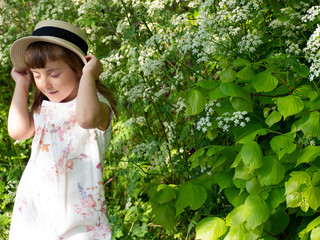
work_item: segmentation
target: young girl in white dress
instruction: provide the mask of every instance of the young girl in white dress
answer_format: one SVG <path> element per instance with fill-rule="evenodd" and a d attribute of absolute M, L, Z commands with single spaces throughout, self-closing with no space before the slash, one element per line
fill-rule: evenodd
<path fill-rule="evenodd" d="M 88 47 L 85 34 L 81 30 L 66 22 L 55 20 L 46 20 L 38 23 L 32 36 L 19 39 L 12 45 L 10 54 L 13 64 L 12 77 L 16 84 L 9 112 L 8 123 L 8 130 L 11 137 L 18 140 L 33 138 L 31 155 L 20 181 L 16 196 L 11 225 L 9 240 L 90 240 L 111 239 L 111 233 L 106 206 L 102 171 L 105 154 L 111 138 L 111 121 L 116 110 L 116 103 L 109 90 L 98 81 L 99 77 L 103 70 L 102 65 L 95 55 L 86 56 Z M 28 108 L 29 88 L 34 82 L 34 97 L 30 112 Z"/>

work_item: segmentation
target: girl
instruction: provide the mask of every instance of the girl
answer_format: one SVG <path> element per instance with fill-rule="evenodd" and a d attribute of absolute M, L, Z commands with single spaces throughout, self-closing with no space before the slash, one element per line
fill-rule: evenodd
<path fill-rule="evenodd" d="M 11 137 L 18 140 L 22 140 L 33 137 L 31 156 L 25 169 L 18 188 L 13 212 L 9 240 L 29 239 L 64 240 L 72 240 L 111 239 L 111 234 L 106 207 L 102 171 L 104 157 L 111 138 L 111 121 L 116 107 L 116 103 L 111 94 L 98 80 L 99 76 L 102 72 L 102 63 L 93 55 L 85 56 L 88 48 L 85 35 L 81 30 L 66 22 L 54 20 L 46 20 L 37 24 L 32 36 L 21 38 L 12 45 L 10 53 L 13 64 L 12 77 L 16 84 L 8 119 L 8 130 Z M 28 93 L 32 81 L 34 85 L 34 97 L 30 112 L 28 108 Z"/>

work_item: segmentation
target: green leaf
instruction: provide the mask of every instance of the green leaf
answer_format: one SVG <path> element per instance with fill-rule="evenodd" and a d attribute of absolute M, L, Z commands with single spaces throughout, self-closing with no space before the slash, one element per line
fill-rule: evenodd
<path fill-rule="evenodd" d="M 301 164 L 302 163 L 309 163 L 313 161 L 319 156 L 320 156 L 320 146 L 314 146 L 310 145 L 303 149 L 299 154 L 297 158 L 297 165 Z"/>
<path fill-rule="evenodd" d="M 254 72 L 250 66 L 247 66 L 245 67 L 239 71 L 236 75 L 237 77 L 243 80 L 248 81 L 253 78 L 255 74 Z"/>
<path fill-rule="evenodd" d="M 272 156 L 266 156 L 264 159 L 262 167 L 256 171 L 256 173 L 260 182 L 262 186 L 266 186 L 279 184 L 284 177 L 285 172 L 285 168 L 283 167 L 279 161 Z"/>
<path fill-rule="evenodd" d="M 206 98 L 199 90 L 193 89 L 189 91 L 186 97 L 186 105 L 188 106 L 186 110 L 186 115 L 189 116 L 195 115 L 200 113 L 201 112 L 205 109 L 206 99 Z"/>
<path fill-rule="evenodd" d="M 169 186 L 165 184 L 160 184 L 162 185 L 158 185 L 157 190 L 157 192 L 154 197 L 156 199 L 156 203 L 162 204 L 170 201 L 176 197 L 176 194 L 174 190 Z"/>
<path fill-rule="evenodd" d="M 174 206 L 170 203 L 166 203 L 162 204 L 154 205 L 152 209 L 155 216 L 155 222 L 159 224 L 167 229 L 172 230 L 175 225 L 176 221 L 176 217 L 175 219 L 176 214 Z"/>
<path fill-rule="evenodd" d="M 318 226 L 320 226 L 320 216 L 318 216 L 318 217 L 314 219 L 308 224 L 306 228 L 302 230 L 299 234 L 299 237 L 302 238 L 303 236 L 304 235 L 308 233 L 314 229 L 319 228 Z"/>
<path fill-rule="evenodd" d="M 237 226 L 243 223 L 247 219 L 244 216 L 244 205 L 242 205 L 235 208 L 227 215 L 226 220 L 226 224 L 229 226 Z"/>
<path fill-rule="evenodd" d="M 262 198 L 257 195 L 249 195 L 246 200 L 244 204 L 243 213 L 245 218 L 247 222 L 247 226 L 251 229 L 254 229 L 260 225 L 267 221 L 270 215 L 270 210 L 268 205 Z"/>
<path fill-rule="evenodd" d="M 280 121 L 282 117 L 282 116 L 278 111 L 274 111 L 270 113 L 268 117 L 267 117 L 265 121 L 268 126 L 270 127 L 274 124 Z"/>
<path fill-rule="evenodd" d="M 208 217 L 203 219 L 197 224 L 196 229 L 196 239 L 207 240 L 215 240 L 225 234 L 228 228 L 223 220 L 217 217 Z"/>
<path fill-rule="evenodd" d="M 311 233 L 310 238 L 312 240 L 319 240 L 320 238 L 320 227 L 316 227 L 318 228 L 313 229 Z"/>
<path fill-rule="evenodd" d="M 301 64 L 295 64 L 293 68 L 293 69 L 296 73 L 302 77 L 306 77 L 305 78 L 309 76 L 310 72 L 309 67 L 305 66 L 307 65 Z"/>
<path fill-rule="evenodd" d="M 259 238 L 260 234 L 256 234 L 250 231 L 250 232 L 242 225 L 237 225 L 239 226 L 230 227 L 230 229 L 227 235 L 224 239 L 225 240 L 254 240 Z"/>
<path fill-rule="evenodd" d="M 302 195 L 305 199 L 309 206 L 316 211 L 320 205 L 320 189 L 319 187 L 309 186 L 304 191 Z"/>
<path fill-rule="evenodd" d="M 243 111 L 252 112 L 253 110 L 253 102 L 249 102 L 246 100 L 242 98 L 238 97 L 232 97 L 230 100 L 231 103 L 233 107 L 236 111 Z"/>
<path fill-rule="evenodd" d="M 267 134 L 268 134 L 269 130 L 267 129 L 262 129 L 264 128 L 260 129 L 259 129 L 252 132 L 246 135 L 238 140 L 237 143 L 245 143 L 249 141 L 253 141 L 255 140 L 257 136 L 263 136 Z"/>
<path fill-rule="evenodd" d="M 320 136 L 320 113 L 316 111 L 314 111 L 310 113 L 300 121 L 299 120 L 295 123 L 293 124 L 297 124 L 296 129 L 294 130 L 298 131 L 301 130 L 307 138 L 308 137 L 316 137 Z"/>
<path fill-rule="evenodd" d="M 287 194 L 286 197 L 286 203 L 287 207 L 294 208 L 299 207 L 301 205 L 302 199 L 301 193 L 297 192 L 292 192 L 294 193 Z"/>
<path fill-rule="evenodd" d="M 256 90 L 258 92 L 269 92 L 273 90 L 277 87 L 278 83 L 278 81 L 272 74 L 269 70 L 266 70 L 266 71 L 258 73 L 252 78 L 251 82 L 253 86 Z"/>
<path fill-rule="evenodd" d="M 204 187 L 200 186 L 202 185 L 195 184 L 191 182 L 187 182 L 181 186 L 178 190 L 177 200 L 176 201 L 175 205 L 177 209 L 177 214 L 181 213 L 185 207 L 189 206 L 192 208 L 191 209 L 195 210 L 201 207 L 204 203 L 207 197 L 207 192 Z"/>
<path fill-rule="evenodd" d="M 217 145 L 214 145 L 210 146 L 210 147 L 207 152 L 207 156 L 210 157 L 215 154 L 219 152 L 220 152 L 226 148 L 226 146 Z"/>
<path fill-rule="evenodd" d="M 270 208 L 273 209 L 277 208 L 280 204 L 286 200 L 285 193 L 285 188 L 283 187 L 278 187 L 276 188 L 272 188 L 271 192 L 270 192 L 267 200 L 268 204 L 272 207 Z"/>
<path fill-rule="evenodd" d="M 250 173 L 254 170 L 260 168 L 262 165 L 262 160 L 263 156 L 262 151 L 258 143 L 254 141 L 248 141 L 242 147 L 240 152 L 241 158 L 246 167 L 248 167 L 250 171 Z"/>
<path fill-rule="evenodd" d="M 218 63 L 218 67 L 219 66 L 222 68 L 227 68 L 229 65 L 229 63 L 227 59 L 226 58 L 222 58 Z"/>
<path fill-rule="evenodd" d="M 277 106 L 279 112 L 283 115 L 284 119 L 284 120 L 289 116 L 294 115 L 302 111 L 304 107 L 304 104 L 300 97 L 289 95 L 290 96 L 281 97 L 274 99 L 275 102 Z"/>
<path fill-rule="evenodd" d="M 248 195 L 245 190 L 241 192 L 240 189 L 239 189 L 232 187 L 224 190 L 224 192 L 229 202 L 235 207 L 237 207 L 243 204 Z"/>
<path fill-rule="evenodd" d="M 223 71 L 220 75 L 220 80 L 223 82 L 231 82 L 235 80 L 236 78 L 236 73 L 233 69 L 229 68 L 227 68 L 227 69 Z"/>
<path fill-rule="evenodd" d="M 209 92 L 209 95 L 208 93 L 210 101 L 216 100 L 222 98 L 226 97 L 228 95 L 225 95 L 219 87 Z"/>
<path fill-rule="evenodd" d="M 240 97 L 248 101 L 249 103 L 253 101 L 252 100 L 249 93 L 238 85 L 234 83 L 230 82 L 224 82 L 226 83 L 221 83 L 220 88 L 223 94 L 227 95 L 225 96 L 236 97 Z"/>
<path fill-rule="evenodd" d="M 233 67 L 236 68 L 250 65 L 250 62 L 247 60 L 240 58 L 238 58 L 234 60 L 233 63 Z"/>
<path fill-rule="evenodd" d="M 287 182 L 285 183 L 286 193 L 287 194 L 295 192 L 299 192 L 300 193 L 304 190 L 306 186 L 310 184 L 311 180 L 309 173 L 302 171 L 293 171 L 295 172 L 291 172 L 290 175 L 291 176 Z"/>
<path fill-rule="evenodd" d="M 269 220 L 272 224 L 272 227 L 269 232 L 274 236 L 284 232 L 288 226 L 290 221 L 290 219 L 287 212 L 286 211 L 285 207 L 282 207 L 282 206 L 277 209 L 276 213 L 270 216 Z"/>
<path fill-rule="evenodd" d="M 251 178 L 250 180 L 246 181 L 246 189 L 248 193 L 252 195 L 260 193 L 261 189 L 261 187 L 260 183 L 256 177 Z"/>
<path fill-rule="evenodd" d="M 218 184 L 220 188 L 220 192 L 225 188 L 233 187 L 231 186 L 233 185 L 232 183 L 233 181 L 232 180 L 233 176 L 232 171 L 227 171 L 229 172 L 219 172 L 215 173 L 214 178 L 215 182 Z"/>
<path fill-rule="evenodd" d="M 217 87 L 218 87 L 219 84 L 215 81 L 208 79 L 210 80 L 204 80 L 197 83 L 197 85 L 203 88 L 208 89 L 213 89 Z"/>
<path fill-rule="evenodd" d="M 284 154 L 289 154 L 293 152 L 296 148 L 297 145 L 294 143 L 294 139 L 286 135 L 278 135 L 280 136 L 276 136 L 271 139 L 270 144 L 273 151 L 277 154 L 278 154 L 280 160 L 282 158 Z"/>
<path fill-rule="evenodd" d="M 193 162 L 195 161 L 205 153 L 205 149 L 203 148 L 201 148 L 199 149 L 192 154 L 188 159 L 188 162 Z"/>

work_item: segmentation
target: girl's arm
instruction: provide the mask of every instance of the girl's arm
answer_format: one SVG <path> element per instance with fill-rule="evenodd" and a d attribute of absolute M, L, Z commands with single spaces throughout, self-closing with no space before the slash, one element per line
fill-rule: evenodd
<path fill-rule="evenodd" d="M 95 82 L 99 77 L 103 70 L 102 63 L 92 54 L 87 56 L 88 63 L 84 65 L 82 76 L 80 80 L 77 98 L 77 107 L 76 111 L 78 124 L 83 128 L 87 129 L 98 128 L 102 130 L 106 130 L 109 127 L 111 110 L 108 105 L 99 101 L 97 94 L 96 84 Z"/>
<path fill-rule="evenodd" d="M 32 115 L 28 109 L 28 94 L 32 79 L 31 71 L 27 71 L 23 73 L 17 72 L 15 68 L 13 68 L 11 73 L 12 77 L 16 84 L 12 100 L 10 107 L 8 119 L 8 130 L 9 134 L 13 139 L 20 140 L 28 139 L 34 135 L 34 124 Z"/>

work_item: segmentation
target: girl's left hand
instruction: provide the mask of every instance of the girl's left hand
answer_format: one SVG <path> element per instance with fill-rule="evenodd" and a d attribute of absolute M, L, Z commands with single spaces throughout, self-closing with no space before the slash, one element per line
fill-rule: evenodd
<path fill-rule="evenodd" d="M 90 74 L 96 80 L 98 80 L 100 75 L 103 71 L 103 66 L 102 64 L 96 56 L 92 54 L 91 54 L 87 56 L 86 57 L 87 62 L 83 68 L 83 74 Z"/>

